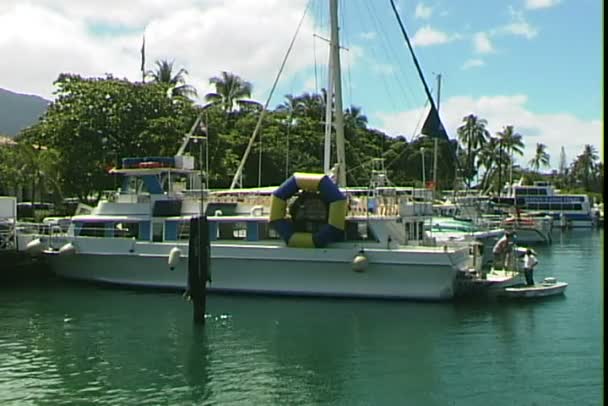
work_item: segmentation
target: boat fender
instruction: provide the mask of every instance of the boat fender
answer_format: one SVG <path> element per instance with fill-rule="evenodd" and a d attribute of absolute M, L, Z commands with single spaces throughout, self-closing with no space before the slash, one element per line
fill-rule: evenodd
<path fill-rule="evenodd" d="M 42 242 L 39 238 L 37 238 L 27 243 L 25 250 L 28 254 L 35 256 L 41 254 L 44 248 Z"/>
<path fill-rule="evenodd" d="M 58 250 L 58 253 L 61 255 L 72 255 L 76 253 L 76 247 L 70 242 L 69 242 L 65 244 Z"/>
<path fill-rule="evenodd" d="M 353 271 L 358 272 L 363 272 L 367 269 L 368 265 L 368 260 L 366 256 L 361 253 L 360 253 L 353 259 L 352 263 L 352 267 Z"/>
<path fill-rule="evenodd" d="M 555 277 L 546 277 L 545 279 L 544 277 L 543 283 L 548 284 L 555 284 L 557 281 Z"/>
<path fill-rule="evenodd" d="M 169 268 L 172 272 L 178 264 L 180 260 L 181 255 L 181 251 L 179 248 L 175 247 L 171 249 L 171 250 L 168 257 L 168 262 Z"/>

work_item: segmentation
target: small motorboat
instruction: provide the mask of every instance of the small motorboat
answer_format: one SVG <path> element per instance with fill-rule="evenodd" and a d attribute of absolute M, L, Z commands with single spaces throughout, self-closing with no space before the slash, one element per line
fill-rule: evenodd
<path fill-rule="evenodd" d="M 505 288 L 503 296 L 517 298 L 530 298 L 551 296 L 563 294 L 568 284 L 565 282 L 558 281 L 552 277 L 546 277 L 541 283 L 530 286 L 526 285 L 516 285 Z"/>

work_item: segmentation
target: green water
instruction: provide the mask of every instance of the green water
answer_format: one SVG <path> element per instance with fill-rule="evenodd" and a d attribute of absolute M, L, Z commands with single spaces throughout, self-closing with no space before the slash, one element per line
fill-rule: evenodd
<path fill-rule="evenodd" d="M 60 281 L 43 285 L 0 288 L 0 405 L 488 405 L 603 405 L 603 231 L 579 230 L 555 234 L 551 247 L 536 247 L 541 260 L 535 277 L 554 276 L 569 283 L 565 296 L 533 302 L 473 301 L 454 303 L 436 303 L 272 298 L 248 296 L 209 296 L 205 328 L 192 325 L 192 307 L 177 294 L 103 288 Z"/>

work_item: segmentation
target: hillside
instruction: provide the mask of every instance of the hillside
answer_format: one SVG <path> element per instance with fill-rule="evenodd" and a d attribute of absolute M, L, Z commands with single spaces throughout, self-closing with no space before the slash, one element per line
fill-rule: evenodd
<path fill-rule="evenodd" d="M 38 119 L 45 111 L 50 101 L 37 96 L 16 93 L 0 88 L 0 133 L 8 136 L 13 137 L 22 129 L 35 123 Z"/>

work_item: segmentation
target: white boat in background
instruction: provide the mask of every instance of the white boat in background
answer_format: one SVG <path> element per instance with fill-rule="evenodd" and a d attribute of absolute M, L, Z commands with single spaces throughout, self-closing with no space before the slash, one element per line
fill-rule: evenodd
<path fill-rule="evenodd" d="M 114 173 L 124 177 L 123 186 L 100 201 L 90 214 L 73 216 L 67 232 L 51 232 L 47 235 L 28 236 L 27 251 L 45 254 L 53 271 L 66 278 L 142 287 L 186 289 L 189 225 L 192 217 L 205 214 L 208 220 L 211 257 L 211 281 L 208 291 L 287 295 L 432 300 L 449 300 L 458 294 L 458 289 L 479 278 L 480 262 L 470 242 L 443 244 L 427 234 L 424 226 L 432 214 L 431 203 L 417 200 L 404 191 L 387 185 L 385 171 L 375 171 L 372 184 L 363 188 L 348 188 L 343 181 L 345 166 L 340 160 L 343 137 L 338 137 L 343 124 L 339 75 L 332 78 L 336 103 L 336 144 L 338 148 L 337 184 L 326 174 L 295 174 L 279 187 L 250 190 L 236 189 L 220 191 L 192 190 L 202 183 L 191 157 L 183 155 L 183 144 L 176 157 L 126 158 Z M 332 0 L 332 43 L 337 45 L 337 1 Z M 339 48 L 333 45 L 333 67 L 339 66 Z"/>
<path fill-rule="evenodd" d="M 438 243 L 449 245 L 455 243 L 466 243 L 473 244 L 478 243 L 479 255 L 482 267 L 490 265 L 493 259 L 493 255 L 492 250 L 495 243 L 504 235 L 505 231 L 499 224 L 495 224 L 487 223 L 482 226 L 475 222 L 460 220 L 450 217 L 433 216 L 429 228 L 429 233 Z"/>
<path fill-rule="evenodd" d="M 552 217 L 555 223 L 563 228 L 590 228 L 594 226 L 597 221 L 597 216 L 593 215 L 592 204 L 587 194 L 562 194 L 557 190 L 548 182 L 537 181 L 532 185 L 523 185 L 521 181 L 519 183 L 510 187 L 506 196 L 495 197 L 491 200 L 497 204 L 516 208 L 524 212 L 530 212 L 543 213 Z"/>
<path fill-rule="evenodd" d="M 517 243 L 530 244 L 552 244 L 553 217 L 544 214 L 538 215 L 534 215 L 530 213 L 521 213 L 508 217 L 500 222 L 500 226 L 502 227 L 507 231 L 514 232 Z"/>

